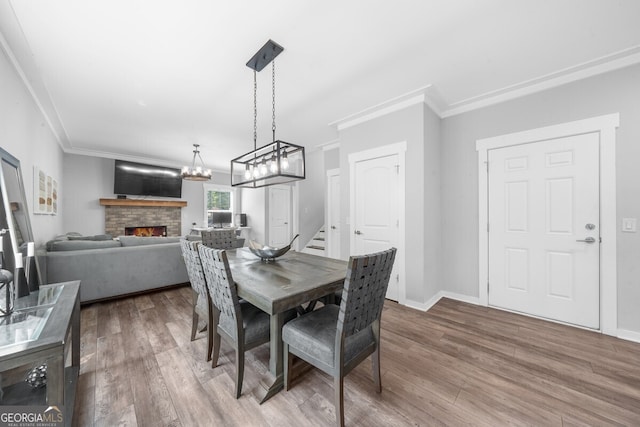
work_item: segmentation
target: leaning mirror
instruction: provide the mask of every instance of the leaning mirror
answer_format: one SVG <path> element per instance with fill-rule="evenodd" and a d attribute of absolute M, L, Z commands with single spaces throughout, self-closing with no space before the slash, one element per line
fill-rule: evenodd
<path fill-rule="evenodd" d="M 0 148 L 0 184 L 2 200 L 0 204 L 0 226 L 2 257 L 3 269 L 16 272 L 20 266 L 24 267 L 21 273 L 25 274 L 31 291 L 37 290 L 41 283 L 40 270 L 37 258 L 35 256 L 34 243 L 23 180 L 19 160 L 4 150 Z"/>

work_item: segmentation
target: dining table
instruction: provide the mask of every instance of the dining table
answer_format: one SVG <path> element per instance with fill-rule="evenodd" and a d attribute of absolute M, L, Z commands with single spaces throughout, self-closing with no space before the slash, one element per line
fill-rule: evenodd
<path fill-rule="evenodd" d="M 263 261 L 247 248 L 240 248 L 233 250 L 227 250 L 227 257 L 239 297 L 247 301 L 270 315 L 270 346 L 269 375 L 261 380 L 256 394 L 261 404 L 283 389 L 283 353 L 282 330 L 284 313 L 292 309 L 298 309 L 305 304 L 330 295 L 343 288 L 347 270 L 347 261 L 341 260 L 294 251 L 290 251 L 273 260 Z"/>

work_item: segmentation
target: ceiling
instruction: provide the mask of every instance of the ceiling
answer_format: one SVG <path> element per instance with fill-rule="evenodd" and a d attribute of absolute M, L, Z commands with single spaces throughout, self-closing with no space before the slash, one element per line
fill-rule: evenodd
<path fill-rule="evenodd" d="M 206 166 L 227 171 L 230 159 L 253 149 L 253 71 L 244 65 L 269 38 L 286 49 L 276 60 L 276 121 L 278 138 L 313 149 L 338 139 L 337 124 L 420 92 L 441 118 L 601 72 L 640 62 L 640 1 L 634 0 L 400 0 L 396 1 L 346 0 L 301 1 L 297 0 L 213 1 L 209 0 L 0 0 L 0 48 L 18 67 L 65 152 L 174 165 L 190 164 L 192 144 L 199 143 Z M 271 67 L 258 73 L 258 146 L 271 142 Z"/>

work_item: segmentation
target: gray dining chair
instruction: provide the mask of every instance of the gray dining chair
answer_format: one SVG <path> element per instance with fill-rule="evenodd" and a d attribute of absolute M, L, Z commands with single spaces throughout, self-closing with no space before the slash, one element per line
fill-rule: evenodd
<path fill-rule="evenodd" d="M 362 256 L 354 256 L 350 258 L 340 305 L 329 304 L 285 324 L 282 331 L 282 337 L 284 344 L 284 382 L 286 391 L 290 386 L 292 360 L 294 355 L 334 377 L 335 408 L 337 425 L 344 426 L 343 389 L 343 379 L 349 372 L 370 355 L 372 355 L 372 369 L 377 393 L 382 392 L 380 373 L 380 324 L 383 305 L 397 249 L 392 248 L 383 252 Z"/>
<path fill-rule="evenodd" d="M 207 333 L 207 346 L 206 361 L 211 360 L 213 344 L 213 311 L 199 255 L 198 248 L 200 242 L 187 240 L 183 238 L 180 240 L 182 253 L 192 290 L 192 318 L 191 341 L 195 339 L 199 321 L 201 315 L 205 318 Z"/>
<path fill-rule="evenodd" d="M 221 249 L 229 249 L 236 248 L 238 244 L 235 229 L 215 229 L 213 230 L 205 230 L 201 231 L 202 240 L 202 244 L 210 248 Z"/>
<path fill-rule="evenodd" d="M 199 251 L 204 273 L 214 309 L 214 323 L 217 327 L 214 333 L 213 346 L 212 367 L 216 368 L 219 357 L 221 338 L 235 349 L 236 357 L 236 398 L 240 397 L 242 388 L 244 369 L 244 360 L 245 352 L 270 341 L 270 316 L 245 300 L 239 300 L 225 250 L 218 250 L 199 245 Z M 296 316 L 295 310 L 285 313 L 285 322 Z"/>

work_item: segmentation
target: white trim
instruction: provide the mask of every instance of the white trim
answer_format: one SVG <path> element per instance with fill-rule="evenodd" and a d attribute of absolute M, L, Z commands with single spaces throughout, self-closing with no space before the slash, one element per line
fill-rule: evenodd
<path fill-rule="evenodd" d="M 529 95 L 566 84 L 640 63 L 640 46 L 635 46 L 611 54 L 548 74 L 467 99 L 450 104 L 441 112 L 440 117 L 444 118 L 453 116 Z"/>
<path fill-rule="evenodd" d="M 617 336 L 617 318 L 616 225 L 616 168 L 615 161 L 616 143 L 615 130 L 619 125 L 619 113 L 607 115 L 499 136 L 477 140 L 476 147 L 478 154 L 478 219 L 479 253 L 478 300 L 480 305 L 488 306 L 488 234 L 487 230 L 488 216 L 488 188 L 486 163 L 488 158 L 488 150 L 493 149 L 587 133 L 600 132 L 600 213 L 601 233 L 600 282 L 600 329 L 603 334 Z"/>
<path fill-rule="evenodd" d="M 635 342 L 640 343 L 640 332 L 633 331 L 620 329 L 619 328 L 617 336 L 618 338 L 626 340 Z"/>
<path fill-rule="evenodd" d="M 235 214 L 239 212 L 239 197 L 237 197 L 236 188 L 226 185 L 221 184 L 203 183 L 203 208 L 204 222 L 203 220 L 204 227 L 208 227 L 207 202 L 207 194 L 209 191 L 230 192 L 231 196 L 230 205 L 231 203 L 232 223 L 233 226 L 239 227 L 239 224 L 235 224 Z"/>
<path fill-rule="evenodd" d="M 407 141 L 403 141 L 383 146 L 349 154 L 348 158 L 350 178 L 350 223 L 348 229 L 350 237 L 350 252 L 355 245 L 354 240 L 355 210 L 355 163 L 372 159 L 394 155 L 398 155 L 399 167 L 399 179 L 398 183 L 399 189 L 399 226 L 398 247 L 404 252 L 406 252 L 405 238 L 406 208 L 406 187 L 405 183 L 406 167 L 406 159 Z M 405 256 L 401 253 L 396 259 L 400 277 L 398 293 L 398 302 L 402 305 L 407 305 L 406 296 L 406 283 Z"/>
<path fill-rule="evenodd" d="M 426 312 L 429 310 L 443 298 L 447 298 L 458 301 L 475 305 L 479 305 L 478 298 L 446 291 L 440 291 L 427 301 L 423 303 L 411 300 L 406 300 L 405 306 Z"/>
<path fill-rule="evenodd" d="M 329 126 L 336 126 L 338 131 L 340 131 L 377 118 L 406 108 L 410 106 L 426 102 L 426 93 L 433 85 L 427 85 L 412 91 L 382 102 L 350 115 L 344 118 L 329 123 Z"/>

